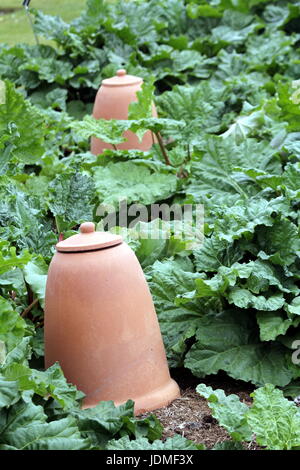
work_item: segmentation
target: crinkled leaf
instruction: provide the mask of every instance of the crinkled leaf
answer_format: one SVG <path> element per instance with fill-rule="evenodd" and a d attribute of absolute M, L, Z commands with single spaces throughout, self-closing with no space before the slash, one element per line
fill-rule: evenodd
<path fill-rule="evenodd" d="M 0 375 L 0 408 L 11 406 L 19 400 L 20 396 L 18 389 L 18 383 L 15 381 L 11 381 Z M 0 426 L 0 439 L 1 437 L 1 424 Z M 0 413 L 2 413 L 1 410 Z"/>
<path fill-rule="evenodd" d="M 182 293 L 188 292 L 194 288 L 194 281 L 199 275 L 186 270 L 178 263 L 174 261 L 166 261 L 162 262 L 156 261 L 151 268 L 147 270 L 149 284 L 154 300 L 159 319 L 168 357 L 171 364 L 175 366 L 181 365 L 183 353 L 188 349 L 185 341 L 195 335 L 197 328 L 199 319 L 203 314 L 204 306 L 198 301 L 192 300 L 188 303 L 177 306 L 175 303 L 176 296 Z"/>
<path fill-rule="evenodd" d="M 118 440 L 111 440 L 108 444 L 106 448 L 108 450 L 161 450 L 204 450 L 204 444 L 197 444 L 179 435 L 175 435 L 174 437 L 168 438 L 163 442 L 156 439 L 152 444 L 144 438 L 140 438 L 135 440 L 130 440 L 127 435 Z"/>
<path fill-rule="evenodd" d="M 45 133 L 43 120 L 36 109 L 30 105 L 29 101 L 26 101 L 21 94 L 16 91 L 12 83 L 5 81 L 5 97 L 0 104 L 0 132 L 7 128 L 8 123 L 12 123 L 17 127 L 17 132 L 12 139 L 12 155 L 24 163 L 29 164 L 35 163 L 42 155 L 44 148 L 44 137 Z M 4 89 L 2 81 L 2 91 Z"/>
<path fill-rule="evenodd" d="M 20 315 L 14 310 L 12 306 L 7 300 L 0 296 L 0 338 L 5 344 L 8 352 L 10 351 L 18 344 L 25 334 L 26 327 L 26 323 Z"/>
<path fill-rule="evenodd" d="M 172 91 L 164 93 L 157 101 L 164 114 L 168 117 L 178 121 L 183 121 L 180 133 L 185 140 L 191 144 L 199 142 L 199 133 L 204 130 L 208 132 L 218 131 L 220 128 L 220 123 L 225 110 L 224 101 L 225 94 L 224 89 L 215 89 L 207 82 L 203 81 L 199 86 L 177 86 L 173 87 Z M 169 134 L 178 139 L 178 131 L 173 133 L 170 129 Z"/>
<path fill-rule="evenodd" d="M 219 238 L 228 242 L 232 242 L 235 240 L 254 232 L 257 226 L 262 226 L 271 227 L 270 232 L 270 239 L 275 231 L 275 226 L 273 230 L 274 221 L 273 214 L 276 213 L 285 211 L 286 207 L 283 200 L 280 198 L 271 201 L 261 198 L 257 198 L 246 201 L 239 201 L 231 207 L 222 208 L 217 211 L 218 219 L 216 222 L 215 227 Z M 262 229 L 264 234 L 266 231 L 265 227 Z M 277 236 L 282 237 L 282 235 L 278 235 Z"/>
<path fill-rule="evenodd" d="M 133 119 L 134 120 L 145 118 L 148 118 L 152 116 L 152 104 L 154 91 L 153 78 L 152 80 L 142 83 L 141 90 L 136 92 L 137 102 L 132 102 L 129 104 L 128 117 L 129 120 Z"/>
<path fill-rule="evenodd" d="M 297 256 L 297 251 L 300 252 L 300 241 L 298 228 L 294 223 L 287 219 L 280 219 L 278 218 L 272 226 L 260 231 L 259 236 L 262 249 L 258 254 L 259 257 L 265 260 L 267 259 L 278 265 L 287 266 L 293 263 Z"/>
<path fill-rule="evenodd" d="M 88 220 L 93 220 L 94 198 L 94 188 L 93 181 L 90 177 L 78 172 L 72 172 L 59 175 L 51 182 L 50 187 L 49 207 L 54 216 L 58 217 L 59 227 L 61 231 L 72 228 L 75 225 Z"/>
<path fill-rule="evenodd" d="M 31 347 L 30 343 L 31 341 L 31 337 L 29 336 L 24 336 L 18 343 L 7 353 L 4 364 L 3 365 L 5 369 L 8 365 L 9 366 L 15 362 L 20 363 L 27 365 L 28 361 L 28 360 L 31 356 Z"/>
<path fill-rule="evenodd" d="M 239 247 L 227 242 L 221 238 L 221 240 L 215 236 L 210 237 L 212 238 L 205 238 L 203 245 L 198 249 L 194 251 L 195 261 L 196 266 L 199 271 L 212 272 L 217 271 L 219 267 L 224 266 L 229 266 L 235 262 L 240 260 L 243 255 L 243 251 Z"/>
<path fill-rule="evenodd" d="M 125 141 L 123 134 L 127 127 L 126 121 L 122 121 L 99 119 L 97 120 L 91 116 L 85 116 L 82 121 L 77 121 L 73 122 L 71 126 L 74 131 L 80 138 L 84 139 L 88 139 L 91 137 L 96 137 L 110 144 L 115 145 L 119 144 Z"/>
<path fill-rule="evenodd" d="M 212 450 L 221 450 L 219 451 L 227 450 L 231 450 L 236 451 L 245 450 L 241 443 L 239 442 L 233 441 L 227 440 L 229 441 L 226 441 L 215 444 Z"/>
<path fill-rule="evenodd" d="M 162 427 L 158 420 L 153 415 L 146 418 L 140 419 L 134 417 L 134 402 L 130 400 L 119 406 L 115 406 L 112 401 L 103 401 L 93 408 L 82 410 L 72 410 L 71 414 L 76 417 L 82 435 L 87 436 L 97 448 L 105 448 L 108 441 L 114 436 L 118 435 L 129 434 L 137 438 L 142 437 L 147 437 L 150 439 L 158 439 L 161 435 Z"/>
<path fill-rule="evenodd" d="M 207 207 L 225 206 L 228 208 L 241 199 L 247 200 L 249 196 L 257 194 L 258 190 L 244 175 L 236 171 L 236 167 L 252 167 L 263 170 L 278 169 L 278 164 L 274 162 L 273 157 L 276 151 L 262 142 L 258 143 L 253 139 L 247 139 L 237 146 L 232 137 L 224 138 L 215 136 L 208 139 L 200 145 L 199 161 L 193 162 L 193 174 L 191 179 L 191 183 L 187 188 L 187 193 L 192 195 L 196 202 L 205 202 Z"/>
<path fill-rule="evenodd" d="M 273 383 L 279 386 L 284 386 L 292 380 L 292 372 L 289 367 L 290 362 L 286 356 L 286 350 L 280 344 L 265 344 L 260 342 L 256 330 L 255 322 L 248 313 L 237 310 L 235 311 L 227 311 L 213 315 L 206 315 L 198 320 L 197 340 L 188 353 L 185 360 L 185 364 L 196 376 L 201 377 L 210 374 L 215 374 L 220 370 L 224 370 L 233 378 L 251 382 L 258 385 Z"/>
<path fill-rule="evenodd" d="M 291 326 L 297 326 L 300 322 L 300 318 L 294 320 L 289 318 L 285 318 L 280 312 L 276 311 L 272 312 L 257 312 L 257 319 L 260 330 L 260 339 L 263 341 L 269 341 L 274 340 L 280 335 L 284 335 Z"/>
<path fill-rule="evenodd" d="M 86 449 L 89 442 L 82 438 L 79 431 L 74 418 L 70 417 L 53 421 L 49 423 L 46 422 L 46 417 L 41 406 L 37 406 L 32 403 L 28 403 L 20 400 L 15 406 L 10 408 L 9 412 L 1 411 L 0 418 L 0 426 L 1 446 L 9 445 L 16 450 L 73 450 Z"/>
<path fill-rule="evenodd" d="M 130 162 L 120 162 L 118 163 L 111 163 L 104 167 L 97 168 L 94 172 L 94 180 L 96 189 L 101 202 L 105 204 L 117 205 L 120 200 L 127 200 L 128 204 L 134 202 L 147 205 L 169 197 L 176 192 L 176 176 L 171 173 L 168 174 L 164 173 L 152 172 L 146 167 Z"/>
<path fill-rule="evenodd" d="M 196 387 L 196 390 L 200 395 L 208 400 L 208 405 L 212 411 L 212 415 L 216 418 L 221 426 L 224 427 L 234 440 L 239 441 L 246 441 L 251 440 L 252 434 L 251 430 L 247 424 L 246 413 L 248 410 L 248 406 L 240 401 L 238 396 L 233 394 L 226 396 L 223 390 L 218 389 L 214 391 L 211 387 L 201 384 Z"/>
<path fill-rule="evenodd" d="M 10 380 L 18 381 L 20 391 L 32 390 L 37 394 L 45 398 L 50 396 L 59 402 L 60 406 L 64 409 L 76 408 L 78 405 L 77 401 L 85 395 L 78 391 L 74 385 L 68 384 L 59 365 L 55 364 L 46 370 L 42 371 L 31 369 L 23 364 L 13 363 L 7 367 L 4 372 L 6 378 Z"/>
<path fill-rule="evenodd" d="M 289 450 L 300 445 L 300 415 L 299 410 L 294 403 L 284 398 L 283 394 L 281 390 L 275 389 L 274 385 L 266 384 L 265 387 L 256 390 L 253 394 L 253 404 L 247 414 L 247 421 L 252 430 L 256 434 L 256 439 L 259 445 L 264 446 L 271 450 Z"/>

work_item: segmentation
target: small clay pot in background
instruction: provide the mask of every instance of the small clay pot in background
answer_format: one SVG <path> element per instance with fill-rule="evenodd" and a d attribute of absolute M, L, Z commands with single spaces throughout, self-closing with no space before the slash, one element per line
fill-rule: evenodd
<path fill-rule="evenodd" d="M 56 244 L 57 251 L 50 264 L 46 290 L 45 323 L 45 364 L 47 368 L 57 361 L 61 366 L 68 381 L 74 384 L 85 393 L 84 407 L 92 407 L 102 400 L 112 400 L 118 405 L 130 399 L 135 400 L 135 413 L 138 414 L 165 406 L 179 396 L 179 388 L 170 376 L 159 326 L 151 295 L 142 270 L 134 253 L 121 237 L 107 232 L 95 232 L 94 223 L 83 223 L 80 228 L 80 233 Z"/>
<path fill-rule="evenodd" d="M 114 77 L 103 80 L 101 86 L 98 91 L 96 97 L 93 110 L 93 117 L 97 119 L 107 119 L 128 120 L 128 107 L 131 102 L 137 101 L 137 97 L 136 92 L 140 90 L 143 82 L 142 78 L 126 74 L 126 70 L 120 69 Z M 129 131 L 124 131 L 124 137 L 128 140 L 122 144 L 116 145 L 117 149 L 136 149 L 144 151 L 149 150 L 155 141 L 154 137 L 151 131 L 146 132 L 141 142 L 133 132 Z M 91 152 L 96 155 L 101 154 L 104 149 L 112 149 L 112 145 L 104 142 L 97 138 L 92 137 L 91 142 Z M 153 116 L 158 117 L 154 103 L 152 109 Z"/>

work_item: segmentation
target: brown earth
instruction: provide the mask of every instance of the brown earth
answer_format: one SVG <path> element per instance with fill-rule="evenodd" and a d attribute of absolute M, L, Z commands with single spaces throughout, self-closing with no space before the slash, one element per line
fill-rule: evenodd
<path fill-rule="evenodd" d="M 185 369 L 174 369 L 171 376 L 176 380 L 181 389 L 181 397 L 168 406 L 164 408 L 153 411 L 164 427 L 163 438 L 171 437 L 178 434 L 197 443 L 203 443 L 209 450 L 216 444 L 230 439 L 230 437 L 224 428 L 220 427 L 217 421 L 212 416 L 206 400 L 199 395 L 195 390 L 196 386 L 200 383 L 204 383 L 214 389 L 218 388 L 223 389 L 226 394 L 237 394 L 244 403 L 250 406 L 251 402 L 250 393 L 254 390 L 254 386 L 241 381 L 236 381 L 223 374 L 208 377 L 201 379 L 195 377 Z M 245 448 L 249 450 L 255 450 L 259 448 L 254 442 L 249 443 L 245 443 Z M 143 417 L 147 416 L 146 413 Z"/>
<path fill-rule="evenodd" d="M 9 8 L 0 8 L 0 15 L 8 14 L 13 13 L 21 9 L 22 8 L 11 8 L 7 7 Z"/>

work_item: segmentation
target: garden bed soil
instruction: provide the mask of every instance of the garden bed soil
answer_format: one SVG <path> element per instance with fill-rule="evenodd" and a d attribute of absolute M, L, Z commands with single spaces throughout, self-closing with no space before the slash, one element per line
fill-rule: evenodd
<path fill-rule="evenodd" d="M 225 429 L 219 426 L 217 420 L 213 417 L 205 399 L 200 396 L 196 391 L 196 386 L 200 383 L 204 383 L 214 389 L 221 388 L 227 395 L 233 393 L 238 395 L 242 401 L 248 405 L 252 402 L 250 394 L 254 389 L 252 385 L 241 381 L 237 381 L 222 374 L 201 379 L 195 377 L 185 369 L 177 369 L 173 371 L 172 376 L 177 382 L 181 390 L 181 397 L 172 402 L 169 406 L 153 411 L 163 426 L 163 439 L 179 434 L 186 438 L 198 443 L 204 444 L 209 450 L 216 444 L 230 439 L 229 435 Z M 246 449 L 251 450 L 256 450 L 260 448 L 254 443 L 244 443 Z M 141 416 L 146 417 L 149 413 Z"/>

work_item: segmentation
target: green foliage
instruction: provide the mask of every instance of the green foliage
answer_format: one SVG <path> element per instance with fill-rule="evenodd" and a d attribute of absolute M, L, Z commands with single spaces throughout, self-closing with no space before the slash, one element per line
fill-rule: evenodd
<path fill-rule="evenodd" d="M 247 422 L 256 435 L 256 439 L 259 444 L 273 450 L 285 449 L 288 450 L 294 447 L 299 447 L 300 443 L 300 434 L 299 429 L 300 419 L 300 415 L 299 411 L 294 403 L 289 401 L 283 397 L 283 393 L 270 384 L 261 389 L 256 390 L 253 394 L 254 403 L 247 414 Z"/>
<path fill-rule="evenodd" d="M 12 449 L 23 449 L 34 450 L 47 449 L 51 450 L 99 449 L 105 449 L 111 439 L 127 435 L 134 439 L 145 438 L 146 442 L 161 438 L 162 427 L 157 419 L 151 415 L 143 419 L 134 418 L 134 404 L 131 400 L 117 408 L 112 402 L 100 402 L 95 408 L 83 410 L 79 407 L 84 394 L 76 389 L 74 385 L 68 384 L 59 365 L 55 364 L 44 371 L 31 368 L 28 361 L 32 354 L 24 337 L 13 350 L 4 357 L 0 369 L 0 446 L 1 450 Z M 7 327 L 16 327 L 10 322 L 6 321 Z"/>
<path fill-rule="evenodd" d="M 220 370 L 224 370 L 233 378 L 251 382 L 258 385 L 273 383 L 279 386 L 285 386 L 292 380 L 293 376 L 292 366 L 285 350 L 279 343 L 267 343 L 261 342 L 258 333 L 255 318 L 237 309 L 233 311 L 228 310 L 222 313 L 207 315 L 199 320 L 196 337 L 197 341 L 186 356 L 185 364 L 197 377 L 202 377 L 208 374 L 215 374 Z"/>
<path fill-rule="evenodd" d="M 212 133 L 219 132 L 226 117 L 224 117 L 225 111 L 226 90 L 222 87 L 216 90 L 208 81 L 204 81 L 196 86 L 176 86 L 169 92 L 164 93 L 157 101 L 163 113 L 175 120 L 184 121 L 184 125 L 180 128 L 180 138 L 188 143 L 193 144 L 198 143 L 201 133 L 206 132 Z M 178 132 L 170 134 L 178 136 Z"/>
<path fill-rule="evenodd" d="M 197 378 L 224 371 L 231 377 L 260 386 L 254 397 L 254 406 L 249 410 L 235 397 L 201 386 L 201 393 L 209 399 L 215 416 L 234 439 L 215 448 L 237 449 L 239 443 L 256 433 L 258 443 L 269 448 L 286 449 L 299 447 L 298 410 L 272 386 L 284 387 L 286 394 L 299 395 L 299 367 L 292 363 L 293 343 L 300 335 L 299 284 L 300 253 L 299 222 L 300 171 L 299 78 L 299 5 L 297 1 L 239 0 L 184 1 L 166 0 L 104 2 L 89 0 L 85 13 L 70 23 L 34 10 L 36 32 L 51 44 L 0 46 L 0 440 L 2 449 L 135 449 L 190 449 L 198 447 L 178 436 L 162 443 L 160 426 L 155 418 L 134 419 L 132 402 L 116 407 L 108 401 L 91 410 L 80 410 L 82 394 L 66 381 L 58 364 L 45 371 L 38 368 L 43 355 L 43 312 L 48 266 L 58 239 L 72 235 L 80 223 L 92 219 L 103 230 L 107 213 L 116 216 L 114 232 L 121 232 L 140 260 L 153 296 L 170 366 L 188 367 Z M 130 106 L 128 120 L 96 120 L 89 115 L 100 82 L 124 66 L 129 74 L 141 76 L 145 83 Z M 183 239 L 177 238 L 175 221 L 151 220 L 150 205 L 156 203 L 205 204 L 204 242 L 198 226 L 195 235 Z M 119 222 L 118 201 L 147 204 L 147 221 L 130 228 Z M 129 129 L 141 139 L 148 129 L 157 136 L 149 152 L 117 149 Z M 110 149 L 97 157 L 89 152 L 89 139 L 94 136 L 106 141 Z M 158 108 L 159 118 L 150 114 L 153 100 Z M 145 237 L 154 230 L 158 238 Z"/>
<path fill-rule="evenodd" d="M 226 441 L 215 444 L 212 450 L 222 450 L 220 451 L 229 450 L 237 450 L 235 451 L 245 450 L 241 443 L 239 442 L 233 441 L 227 440 L 229 441 Z"/>
<path fill-rule="evenodd" d="M 139 438 L 135 440 L 130 441 L 128 437 L 126 436 L 118 440 L 113 440 L 108 444 L 107 449 L 110 450 L 169 450 L 204 450 L 204 446 L 200 444 L 196 444 L 189 440 L 179 435 L 175 435 L 174 437 L 168 438 L 163 442 L 159 440 L 155 440 L 152 444 L 144 438 Z"/>
<path fill-rule="evenodd" d="M 43 147 L 44 136 L 46 132 L 44 123 L 37 110 L 31 106 L 29 102 L 24 100 L 21 94 L 15 91 L 14 87 L 9 81 L 2 82 L 1 88 L 0 115 L 0 135 L 7 137 L 4 158 L 7 164 L 10 158 L 28 164 L 35 163 L 42 156 L 44 148 Z M 2 173 L 4 169 L 2 162 Z"/>
<path fill-rule="evenodd" d="M 125 128 L 121 122 L 113 120 L 107 120 L 101 119 L 97 120 L 91 116 L 85 116 L 83 121 L 75 122 L 72 125 L 72 127 L 79 137 L 85 140 L 91 137 L 96 137 L 104 141 L 113 145 L 119 144 L 125 141 L 122 135 Z"/>
<path fill-rule="evenodd" d="M 194 280 L 198 275 L 194 273 L 190 273 L 190 266 L 188 262 L 186 266 L 181 266 L 181 263 L 169 260 L 162 261 L 164 262 L 156 261 L 151 268 L 150 266 L 147 270 L 151 291 L 154 298 L 156 308 L 159 317 L 161 330 L 164 337 L 169 361 L 172 366 L 178 366 L 182 365 L 182 358 L 187 348 L 185 341 L 195 335 L 201 317 L 205 312 L 207 307 L 204 302 L 202 303 L 196 300 L 192 300 L 184 305 L 176 305 L 176 296 L 193 288 Z"/>
<path fill-rule="evenodd" d="M 84 395 L 73 386 L 67 383 L 62 371 L 58 365 L 56 364 L 50 367 L 45 371 L 41 371 L 30 369 L 27 365 L 14 362 L 7 366 L 8 367 L 3 366 L 3 373 L 6 379 L 18 382 L 19 391 L 34 391 L 34 393 L 47 399 L 51 397 L 56 400 L 63 409 L 72 409 L 76 400 L 82 398 Z"/>
<path fill-rule="evenodd" d="M 248 406 L 240 401 L 239 397 L 233 394 L 226 396 L 223 390 L 215 390 L 203 384 L 197 386 L 196 391 L 202 396 L 207 399 L 213 415 L 226 430 L 234 440 L 238 441 L 245 440 L 251 440 L 252 433 L 245 416 L 248 410 Z"/>
<path fill-rule="evenodd" d="M 49 196 L 48 205 L 51 212 L 55 216 L 58 230 L 63 231 L 70 229 L 77 224 L 93 218 L 94 198 L 94 185 L 92 179 L 88 176 L 72 170 L 63 174 L 59 174 L 56 178 L 52 180 L 49 186 Z"/>
<path fill-rule="evenodd" d="M 145 167 L 129 161 L 127 162 L 110 163 L 105 167 L 96 169 L 94 173 L 94 178 L 96 190 L 101 201 L 105 204 L 116 204 L 120 201 L 126 199 L 128 203 L 136 202 L 147 205 L 167 198 L 176 192 L 176 176 L 172 174 L 153 172 Z M 124 180 L 124 174 L 128 177 Z"/>
<path fill-rule="evenodd" d="M 80 431 L 83 436 L 86 436 L 95 447 L 104 448 L 108 448 L 113 436 L 118 437 L 128 435 L 137 439 L 142 439 L 147 442 L 160 438 L 162 431 L 162 426 L 155 416 L 150 416 L 143 419 L 136 419 L 134 416 L 134 403 L 130 400 L 117 408 L 112 401 L 101 402 L 94 408 L 83 410 L 72 410 L 71 415 L 75 417 L 78 421 Z"/>
<path fill-rule="evenodd" d="M 226 396 L 222 390 L 215 390 L 202 384 L 197 387 L 198 393 L 207 399 L 213 415 L 218 421 L 220 425 L 228 431 L 234 440 L 241 441 L 250 441 L 255 439 L 258 444 L 263 447 L 270 450 L 288 450 L 299 447 L 300 441 L 299 427 L 300 421 L 300 414 L 296 404 L 284 397 L 281 390 L 275 389 L 274 385 L 268 384 L 252 393 L 253 403 L 250 407 L 240 401 L 238 395 L 232 395 Z"/>
<path fill-rule="evenodd" d="M 6 351 L 11 351 L 15 347 L 25 334 L 26 328 L 26 323 L 20 316 L 13 308 L 9 301 L 0 296 L 0 338 L 4 343 L 6 347 Z"/>
<path fill-rule="evenodd" d="M 0 247 L 1 250 L 0 255 L 0 273 L 1 275 L 8 271 L 15 269 L 13 268 L 23 267 L 30 260 L 31 256 L 28 251 L 24 251 L 17 255 L 16 252 L 16 247 L 10 246 L 8 242 L 4 240 L 0 240 Z"/>
<path fill-rule="evenodd" d="M 1 440 L 0 449 L 5 450 L 76 450 L 88 448 L 88 442 L 82 438 L 79 431 L 75 420 L 70 417 L 68 417 L 50 422 L 46 421 L 47 417 L 43 411 L 42 407 L 20 400 L 16 405 L 8 410 L 2 409 L 0 412 L 0 432 Z"/>
<path fill-rule="evenodd" d="M 154 77 L 147 83 L 143 83 L 140 91 L 136 92 L 137 98 L 137 102 L 133 102 L 129 104 L 128 118 L 131 120 L 136 120 L 146 118 L 150 118 L 152 115 L 152 107 L 154 88 L 153 81 L 154 83 Z"/>
<path fill-rule="evenodd" d="M 35 259 L 30 261 L 24 268 L 24 276 L 26 281 L 31 288 L 34 294 L 36 294 L 42 308 L 44 308 L 45 293 L 46 285 L 47 278 L 48 268 L 47 264 L 40 255 Z"/>

